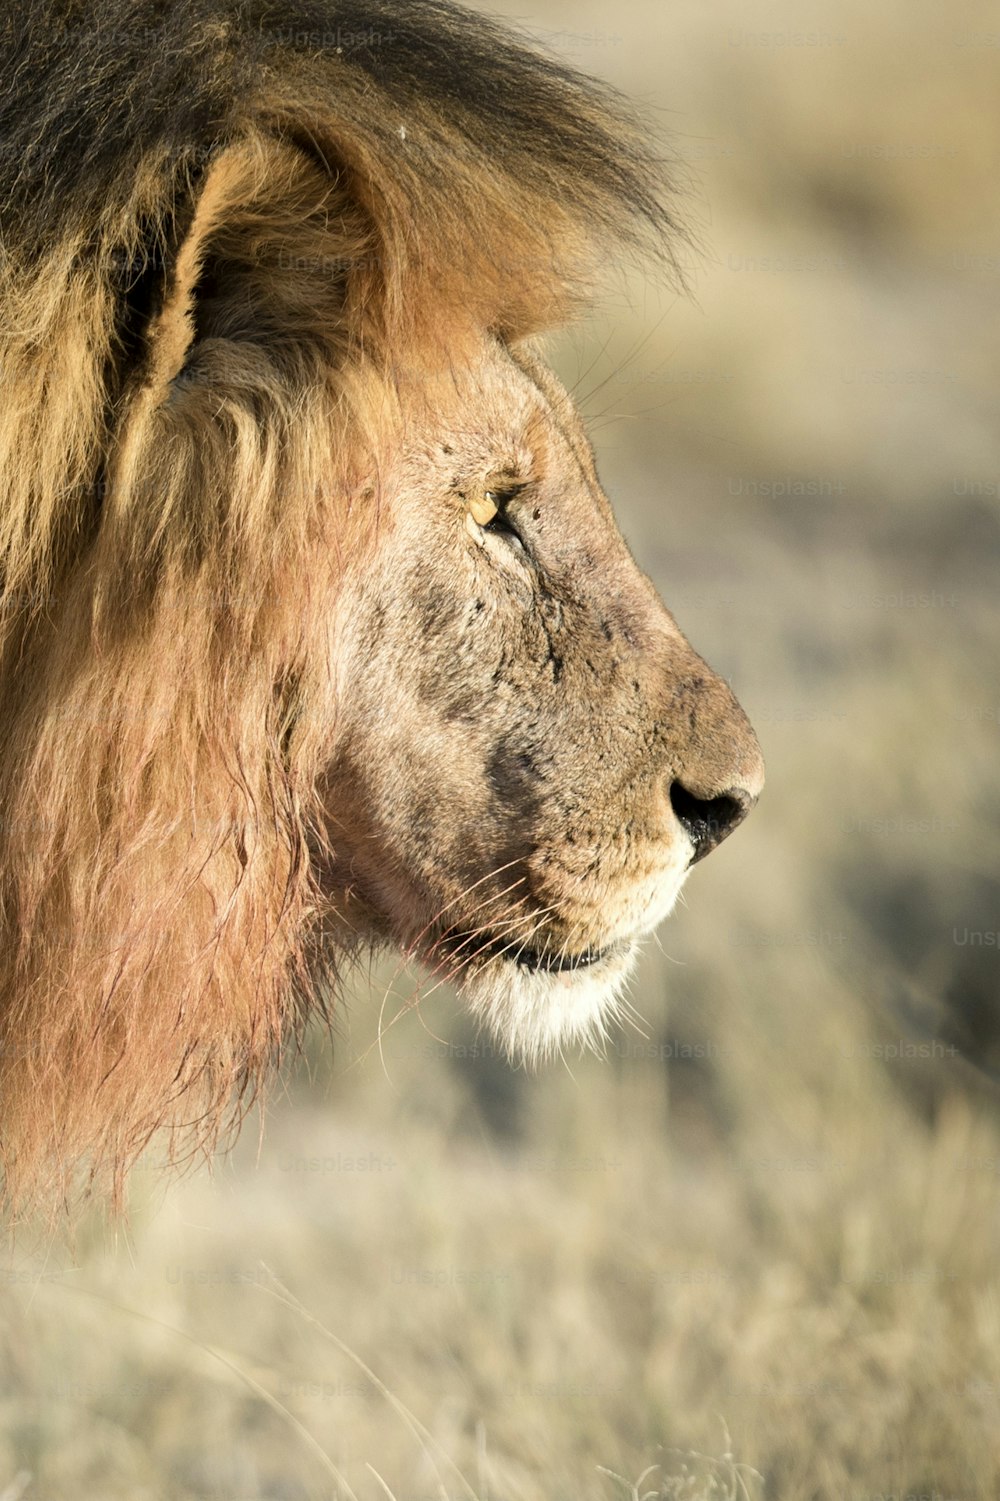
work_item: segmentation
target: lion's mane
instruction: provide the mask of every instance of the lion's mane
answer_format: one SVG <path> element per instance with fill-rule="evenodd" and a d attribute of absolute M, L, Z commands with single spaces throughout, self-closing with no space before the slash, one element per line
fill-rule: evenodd
<path fill-rule="evenodd" d="M 603 247 L 670 242 L 672 211 L 641 133 L 615 96 L 446 0 L 186 3 L 169 0 L 9 4 L 3 17 L 0 110 L 0 279 L 3 392 L 0 420 L 0 1089 L 3 1168 L 8 1201 L 59 1200 L 83 1179 L 121 1193 L 127 1166 L 162 1125 L 176 1161 L 209 1149 L 241 1112 L 314 995 L 319 865 L 328 836 L 315 789 L 336 732 L 336 633 L 330 629 L 338 576 L 376 512 L 380 425 L 393 371 L 460 314 L 515 340 L 562 321 L 585 293 Z"/>

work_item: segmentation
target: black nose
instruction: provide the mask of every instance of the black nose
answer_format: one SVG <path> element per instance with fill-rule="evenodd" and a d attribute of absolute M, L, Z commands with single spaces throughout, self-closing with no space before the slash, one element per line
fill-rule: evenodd
<path fill-rule="evenodd" d="M 695 796 L 678 781 L 673 781 L 670 791 L 670 801 L 675 814 L 694 844 L 693 864 L 708 854 L 740 824 L 750 811 L 756 799 L 739 789 L 733 789 L 708 800 Z"/>

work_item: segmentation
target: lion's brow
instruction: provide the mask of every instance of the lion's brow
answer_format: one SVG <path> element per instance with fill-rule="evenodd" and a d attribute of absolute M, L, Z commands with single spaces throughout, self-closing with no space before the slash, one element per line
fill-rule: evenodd
<path fill-rule="evenodd" d="M 509 348 L 507 353 L 512 362 L 530 381 L 544 403 L 546 421 L 556 429 L 576 463 L 581 477 L 588 491 L 593 494 L 600 489 L 592 447 L 578 419 L 571 427 L 563 418 L 560 407 L 566 407 L 575 418 L 577 414 L 569 394 L 558 388 L 547 388 L 542 373 L 545 368 L 542 363 L 531 358 L 519 357 Z M 536 456 L 540 445 L 536 442 L 529 444 Z M 554 394 L 559 398 L 558 403 L 553 399 Z"/>

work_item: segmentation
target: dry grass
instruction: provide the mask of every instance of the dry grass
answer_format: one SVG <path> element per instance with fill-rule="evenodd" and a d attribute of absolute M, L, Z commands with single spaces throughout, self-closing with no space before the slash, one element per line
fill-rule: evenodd
<path fill-rule="evenodd" d="M 271 1104 L 262 1146 L 247 1133 L 233 1157 L 162 1198 L 151 1188 L 116 1244 L 96 1222 L 69 1251 L 23 1243 L 0 1276 L 0 1497 L 30 1501 L 290 1501 L 343 1498 L 617 1501 L 622 1498 L 987 1501 L 1000 1489 L 1000 1160 L 998 978 L 997 918 L 997 750 L 998 376 L 992 338 L 1000 241 L 986 151 L 999 123 L 988 11 L 891 7 L 874 18 L 853 1 L 810 23 L 784 8 L 630 6 L 549 3 L 531 13 L 577 59 L 674 110 L 712 207 L 714 261 L 698 278 L 698 307 L 668 306 L 638 287 L 607 327 L 564 345 L 561 372 L 591 395 L 604 477 L 637 552 L 698 647 L 733 680 L 765 743 L 770 787 L 748 827 L 691 878 L 685 903 L 646 958 L 634 993 L 649 1034 L 628 1033 L 609 1054 L 526 1078 L 474 1043 L 447 995 L 412 1008 L 416 979 L 388 968 L 358 979 L 335 1051 L 313 1038 L 310 1063 Z M 833 38 L 822 45 L 763 46 L 762 34 L 813 30 Z M 819 481 L 819 493 L 766 494 L 763 481 Z M 784 271 L 746 269 L 750 256 L 783 256 Z M 385 991 L 388 1032 L 373 1046 Z"/>

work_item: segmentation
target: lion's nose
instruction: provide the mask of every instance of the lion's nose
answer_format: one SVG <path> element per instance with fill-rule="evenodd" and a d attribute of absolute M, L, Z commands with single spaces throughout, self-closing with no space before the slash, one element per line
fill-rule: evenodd
<path fill-rule="evenodd" d="M 666 670 L 661 678 L 660 737 L 663 759 L 657 785 L 659 806 L 673 837 L 677 836 L 676 818 L 693 845 L 692 864 L 706 856 L 736 829 L 751 811 L 764 785 L 765 771 L 760 745 L 750 723 L 728 684 L 709 668 L 674 627 L 672 637 L 667 637 L 664 653 Z M 665 810 L 668 798 L 674 819 Z"/>
<path fill-rule="evenodd" d="M 696 796 L 679 781 L 674 780 L 670 788 L 670 801 L 675 815 L 691 839 L 694 846 L 694 853 L 690 863 L 694 864 L 713 850 L 744 820 L 756 801 L 756 795 L 736 787 L 709 799 Z"/>

